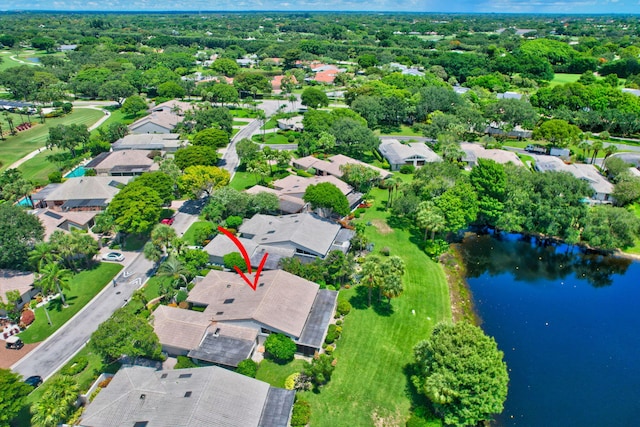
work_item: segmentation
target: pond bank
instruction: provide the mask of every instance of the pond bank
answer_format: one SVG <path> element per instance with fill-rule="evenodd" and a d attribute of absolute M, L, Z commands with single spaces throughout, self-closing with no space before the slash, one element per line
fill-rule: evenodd
<path fill-rule="evenodd" d="M 451 244 L 449 251 L 440 256 L 439 261 L 444 271 L 447 281 L 449 289 L 452 317 L 454 322 L 465 320 L 475 325 L 481 325 L 481 318 L 478 316 L 473 303 L 471 292 L 466 279 L 466 267 L 457 244 Z"/>

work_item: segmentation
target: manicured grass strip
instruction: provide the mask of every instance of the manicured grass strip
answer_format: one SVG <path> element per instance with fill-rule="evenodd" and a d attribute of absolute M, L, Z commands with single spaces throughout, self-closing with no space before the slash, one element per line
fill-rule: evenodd
<path fill-rule="evenodd" d="M 289 363 L 281 365 L 265 358 L 260 364 L 257 372 L 256 379 L 266 382 L 275 387 L 284 388 L 284 384 L 287 377 L 292 374 L 298 372 L 302 372 L 304 361 L 299 359 L 295 359 Z"/>
<path fill-rule="evenodd" d="M 377 135 L 400 136 L 409 136 L 424 137 L 424 136 L 421 132 L 417 132 L 412 129 L 412 127 L 404 125 L 401 125 L 400 131 L 388 132 L 382 132 L 378 130 L 377 129 L 374 133 Z"/>
<path fill-rule="evenodd" d="M 48 184 L 48 176 L 53 172 L 60 170 L 59 164 L 47 160 L 47 157 L 54 154 L 63 152 L 63 150 L 55 149 L 51 150 L 44 150 L 39 154 L 22 164 L 18 168 L 22 173 L 24 178 L 32 182 L 37 186 L 42 186 Z M 80 162 L 82 158 L 77 158 L 78 162 Z"/>
<path fill-rule="evenodd" d="M 245 171 L 237 170 L 232 180 L 229 185 L 233 188 L 237 190 L 241 191 L 256 185 L 257 181 L 256 175 Z"/>
<path fill-rule="evenodd" d="M 49 128 L 59 125 L 82 124 L 89 126 L 94 123 L 105 114 L 98 110 L 83 108 L 77 108 L 69 114 L 63 117 L 46 119 L 46 123 L 41 125 L 38 121 L 34 119 L 34 127 L 29 130 L 21 132 L 14 136 L 8 136 L 5 141 L 0 141 L 0 163 L 1 161 L 0 171 L 5 169 L 13 163 L 33 151 L 45 146 L 48 136 Z"/>
<path fill-rule="evenodd" d="M 208 221 L 197 221 L 192 224 L 182 237 L 187 243 L 189 245 L 193 246 L 197 245 L 201 245 L 202 242 L 196 242 L 195 237 L 198 231 L 202 229 L 206 228 L 212 224 Z"/>
<path fill-rule="evenodd" d="M 83 271 L 73 276 L 70 286 L 70 290 L 63 291 L 68 305 L 68 307 L 63 309 L 60 298 L 50 301 L 47 307 L 52 324 L 51 327 L 48 323 L 44 307 L 40 307 L 35 310 L 35 320 L 30 327 L 19 335 L 25 343 L 33 343 L 42 341 L 51 335 L 83 308 L 91 299 L 103 289 L 122 268 L 122 265 L 113 263 L 102 263 L 90 270 Z"/>
<path fill-rule="evenodd" d="M 403 368 L 413 360 L 413 347 L 420 341 L 428 337 L 433 327 L 438 321 L 452 318 L 447 284 L 441 267 L 430 260 L 416 244 L 420 241 L 420 231 L 412 232 L 411 226 L 398 221 L 389 221 L 397 227 L 383 235 L 374 225 L 367 227 L 366 234 L 374 242 L 376 253 L 383 247 L 389 247 L 391 255 L 401 256 L 406 264 L 403 295 L 393 300 L 390 312 L 386 301 L 367 308 L 366 293 L 354 288 L 340 292 L 340 298 L 350 300 L 354 307 L 344 320 L 342 337 L 337 343 L 335 354 L 337 364 L 330 383 L 321 389 L 320 393 L 304 392 L 301 397 L 310 401 L 312 408 L 311 424 L 315 427 L 342 425 L 356 426 L 373 425 L 404 425 L 409 416 L 411 401 L 407 391 L 408 381 Z M 366 210 L 361 221 L 377 224 L 387 219 L 388 213 L 376 209 L 386 202 L 386 190 L 373 190 L 376 202 L 373 207 Z"/>
<path fill-rule="evenodd" d="M 258 143 L 271 144 L 292 144 L 288 140 L 287 136 L 276 133 L 264 133 L 264 143 L 262 139 L 263 137 L 262 133 L 260 133 L 252 136 L 252 140 Z"/>

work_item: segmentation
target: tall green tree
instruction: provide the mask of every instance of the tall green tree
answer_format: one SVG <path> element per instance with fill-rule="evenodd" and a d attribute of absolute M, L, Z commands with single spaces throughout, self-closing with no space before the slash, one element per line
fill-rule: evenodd
<path fill-rule="evenodd" d="M 72 376 L 59 375 L 55 375 L 48 383 L 41 397 L 31 409 L 33 415 L 31 420 L 33 427 L 54 427 L 67 420 L 75 406 L 79 392 L 79 387 L 76 380 Z"/>
<path fill-rule="evenodd" d="M 308 87 L 302 92 L 301 97 L 301 104 L 312 108 L 327 107 L 329 104 L 329 100 L 326 94 L 322 90 L 315 87 Z"/>
<path fill-rule="evenodd" d="M 470 174 L 470 180 L 476 191 L 478 196 L 478 219 L 481 223 L 494 226 L 501 215 L 503 211 L 506 191 L 506 175 L 504 171 L 504 166 L 492 160 L 484 159 L 478 159 L 478 165 L 473 168 Z"/>
<path fill-rule="evenodd" d="M 158 338 L 155 334 L 153 328 L 144 318 L 137 316 L 125 307 L 115 311 L 111 317 L 100 325 L 96 331 L 91 335 L 90 345 L 103 359 L 106 363 L 111 363 L 124 355 L 132 357 L 141 356 L 153 359 L 159 359 L 161 356 L 161 347 Z"/>
<path fill-rule="evenodd" d="M 23 382 L 20 376 L 8 369 L 0 369 L 0 390 L 2 390 L 2 396 L 0 399 L 0 423 L 3 425 L 9 425 L 9 423 L 20 411 L 26 403 L 26 397 L 32 390 L 30 386 Z"/>
<path fill-rule="evenodd" d="M 412 381 L 418 392 L 425 395 L 432 403 L 437 415 L 443 418 L 445 424 L 453 426 L 468 426 L 491 420 L 493 416 L 502 412 L 507 393 L 508 375 L 506 365 L 494 339 L 485 335 L 481 329 L 466 322 L 460 322 L 453 324 L 440 322 L 434 329 L 430 338 L 417 344 L 414 349 L 416 374 L 412 376 Z"/>
<path fill-rule="evenodd" d="M 146 110 L 148 106 L 145 100 L 141 96 L 137 95 L 132 95 L 127 98 L 122 105 L 121 111 L 126 115 L 136 116 L 139 113 Z"/>
<path fill-rule="evenodd" d="M 331 216 L 333 211 L 342 216 L 349 214 L 349 203 L 346 197 L 334 184 L 328 183 L 321 183 L 316 185 L 310 185 L 306 190 L 303 199 L 305 202 L 310 203 L 313 209 L 319 209 L 326 210 L 327 216 Z"/>
<path fill-rule="evenodd" d="M 416 214 L 416 222 L 419 227 L 425 229 L 424 240 L 427 240 L 427 233 L 431 231 L 431 240 L 435 240 L 435 234 L 446 230 L 446 219 L 444 214 L 440 208 L 435 205 L 432 201 L 423 201 L 418 206 L 418 210 Z"/>
<path fill-rule="evenodd" d="M 369 256 L 362 265 L 361 272 L 361 278 L 360 283 L 368 288 L 368 305 L 371 306 L 371 298 L 373 289 L 379 287 L 382 280 L 383 274 L 381 264 L 379 258 L 374 256 Z"/>
<path fill-rule="evenodd" d="M 64 307 L 67 306 L 63 291 L 70 289 L 70 283 L 72 276 L 72 272 L 67 269 L 61 268 L 58 263 L 50 263 L 43 266 L 35 282 L 37 286 L 41 288 L 44 293 L 49 293 L 55 289 L 60 295 Z"/>
<path fill-rule="evenodd" d="M 44 236 L 44 227 L 35 215 L 31 215 L 21 208 L 7 203 L 1 203 L 0 206 L 0 237 L 0 268 L 19 269 L 29 269 L 29 252 L 34 248 L 36 244 L 42 241 Z"/>
<path fill-rule="evenodd" d="M 50 149 L 57 148 L 69 150 L 74 158 L 76 157 L 76 151 L 79 146 L 83 146 L 89 142 L 90 135 L 86 125 L 80 124 L 72 124 L 70 125 L 57 125 L 59 126 L 49 128 L 49 135 L 47 141 L 47 147 Z"/>
<path fill-rule="evenodd" d="M 128 185 L 113 198 L 106 212 L 114 218 L 114 222 L 119 230 L 125 233 L 144 233 L 148 232 L 158 223 L 162 209 L 162 200 L 158 194 L 154 189 L 141 186 L 134 185 L 130 187 Z"/>

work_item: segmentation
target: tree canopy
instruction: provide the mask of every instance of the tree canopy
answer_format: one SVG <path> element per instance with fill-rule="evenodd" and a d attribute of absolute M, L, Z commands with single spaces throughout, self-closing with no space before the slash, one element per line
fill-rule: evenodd
<path fill-rule="evenodd" d="M 312 209 L 326 209 L 329 213 L 329 217 L 333 211 L 337 213 L 343 217 L 349 213 L 349 203 L 346 197 L 334 184 L 328 183 L 320 183 L 315 185 L 310 185 L 306 190 L 303 199 L 306 202 L 311 203 Z"/>
<path fill-rule="evenodd" d="M 459 322 L 454 324 L 441 322 L 435 326 L 430 338 L 417 344 L 414 349 L 416 372 L 412 377 L 412 381 L 417 390 L 431 401 L 437 414 L 442 417 L 446 425 L 461 426 L 477 425 L 481 421 L 491 420 L 493 416 L 502 412 L 507 393 L 508 375 L 502 352 L 498 350 L 495 340 L 485 335 L 481 329 L 466 322 Z"/>

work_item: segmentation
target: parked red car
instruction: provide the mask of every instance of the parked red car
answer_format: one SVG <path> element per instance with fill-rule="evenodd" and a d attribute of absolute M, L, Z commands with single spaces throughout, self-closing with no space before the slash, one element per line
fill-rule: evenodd
<path fill-rule="evenodd" d="M 172 217 L 170 218 L 166 218 L 161 220 L 161 224 L 170 225 L 172 225 L 174 222 L 174 218 Z"/>

